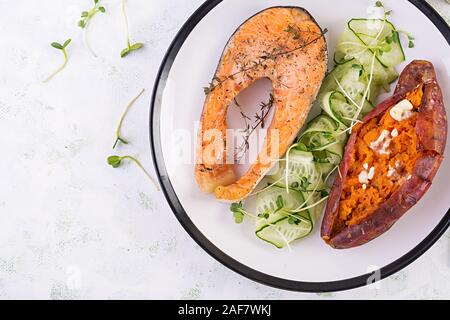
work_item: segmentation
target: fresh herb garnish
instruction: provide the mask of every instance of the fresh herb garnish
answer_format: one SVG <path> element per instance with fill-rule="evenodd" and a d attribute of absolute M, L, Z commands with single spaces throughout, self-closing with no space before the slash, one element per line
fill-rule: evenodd
<path fill-rule="evenodd" d="M 276 212 L 277 212 L 283 209 L 284 207 L 284 200 L 282 196 L 280 194 L 277 198 L 276 202 L 277 208 Z"/>
<path fill-rule="evenodd" d="M 121 52 L 121 58 L 125 57 L 132 52 L 140 49 L 144 46 L 143 45 L 142 43 L 138 43 L 132 44 L 130 39 L 129 26 L 128 16 L 127 16 L 125 0 L 122 0 L 122 12 L 124 17 L 126 29 L 127 41 L 127 48 L 123 49 Z"/>
<path fill-rule="evenodd" d="M 143 172 L 152 182 L 157 190 L 158 191 L 160 191 L 158 184 L 156 183 L 154 179 L 146 170 L 140 162 L 140 161 L 135 158 L 135 157 L 127 155 L 125 156 L 120 156 L 114 155 L 107 158 L 107 163 L 114 168 L 118 168 L 122 165 L 124 160 L 128 160 L 134 162 Z"/>
<path fill-rule="evenodd" d="M 81 28 L 86 29 L 89 24 L 91 20 L 97 13 L 102 12 L 100 13 L 105 13 L 106 11 L 105 7 L 100 5 L 98 0 L 94 0 L 94 6 L 91 10 L 87 11 L 83 11 L 81 14 L 81 20 L 79 20 L 78 25 Z"/>
<path fill-rule="evenodd" d="M 301 221 L 301 219 L 295 215 L 293 214 L 289 216 L 288 223 L 292 225 L 298 225 Z"/>
<path fill-rule="evenodd" d="M 254 118 L 254 122 L 251 126 L 249 123 L 252 119 L 244 113 L 242 108 L 235 98 L 235 104 L 240 110 L 241 117 L 243 118 L 245 125 L 245 129 L 242 130 L 243 136 L 242 135 L 243 140 L 242 144 L 236 149 L 234 159 L 235 163 L 239 163 L 247 152 L 250 146 L 249 142 L 252 135 L 258 127 L 265 128 L 265 122 L 272 109 L 274 105 L 274 97 L 271 93 L 268 102 L 260 102 L 260 109 L 259 113 L 255 114 Z"/>
<path fill-rule="evenodd" d="M 89 25 L 93 17 L 99 12 L 103 13 L 107 12 L 104 6 L 100 5 L 99 0 L 94 0 L 94 7 L 88 11 L 83 11 L 81 14 L 81 20 L 79 20 L 78 25 L 80 28 L 84 29 L 84 41 L 87 48 L 91 54 L 95 57 L 97 57 L 96 53 L 95 53 L 90 45 L 88 37 L 86 32 Z"/>
<path fill-rule="evenodd" d="M 269 219 L 270 215 L 271 214 L 267 211 L 265 211 L 261 213 L 257 216 L 260 218 L 265 219 Z"/>
<path fill-rule="evenodd" d="M 415 46 L 414 42 L 415 38 L 408 33 L 404 31 L 399 31 L 407 37 L 408 41 L 408 46 L 409 48 L 413 48 Z"/>
<path fill-rule="evenodd" d="M 310 45 L 314 43 L 325 36 L 328 31 L 327 29 L 324 29 L 322 33 L 318 36 L 311 40 L 301 44 L 293 49 L 285 51 L 280 51 L 275 48 L 270 52 L 266 52 L 251 63 L 248 64 L 239 70 L 232 74 L 221 78 L 216 76 L 212 80 L 208 86 L 203 88 L 205 94 L 207 95 L 214 91 L 218 87 L 227 81 L 234 79 L 234 77 L 240 74 L 245 73 L 249 71 L 254 70 L 262 66 L 264 67 L 267 61 L 273 61 L 282 56 L 289 55 Z M 314 32 L 310 33 L 318 34 Z"/>
<path fill-rule="evenodd" d="M 55 42 L 51 43 L 51 46 L 56 49 L 62 52 L 64 57 L 64 61 L 62 65 L 48 77 L 44 80 L 44 82 L 48 82 L 50 80 L 56 75 L 63 70 L 66 66 L 68 61 L 68 57 L 67 48 L 70 43 L 73 40 L 69 39 L 62 44 Z"/>
<path fill-rule="evenodd" d="M 298 142 L 297 145 L 296 149 L 298 149 L 300 151 L 308 152 L 308 148 L 304 143 Z"/>
<path fill-rule="evenodd" d="M 302 37 L 302 33 L 315 34 L 319 34 L 321 33 L 314 32 L 309 29 L 307 30 L 302 30 L 297 26 L 296 26 L 289 24 L 286 30 L 284 31 L 291 34 L 293 39 L 296 40 L 300 40 Z"/>
<path fill-rule="evenodd" d="M 293 181 L 295 182 L 291 183 L 291 188 L 294 189 L 298 189 L 300 185 L 297 181 Z"/>
<path fill-rule="evenodd" d="M 329 196 L 329 191 L 327 190 L 321 190 L 320 193 L 322 198 Z"/>
<path fill-rule="evenodd" d="M 235 222 L 238 224 L 242 223 L 246 214 L 247 214 L 245 210 L 243 208 L 243 203 L 241 202 L 237 203 L 235 203 L 231 204 L 230 209 L 234 216 Z"/>
<path fill-rule="evenodd" d="M 309 187 L 312 184 L 308 181 L 310 180 L 306 177 L 301 177 L 300 182 L 300 187 L 302 191 L 307 192 Z"/>
<path fill-rule="evenodd" d="M 146 89 L 142 89 L 139 94 L 130 101 L 126 107 L 120 119 L 116 132 L 116 140 L 113 146 L 113 150 L 115 148 L 119 142 L 121 142 L 125 144 L 126 144 L 130 143 L 122 137 L 121 134 L 121 128 L 124 120 L 127 114 L 130 109 L 134 104 L 142 95 Z"/>
<path fill-rule="evenodd" d="M 414 43 L 414 37 L 412 37 L 409 33 L 402 30 L 393 30 L 391 35 L 387 36 L 386 35 L 385 42 L 388 44 L 395 43 L 399 43 L 400 39 L 399 34 L 403 34 L 408 40 L 408 47 L 411 48 L 415 47 Z M 392 10 L 387 11 L 384 5 L 381 1 L 377 1 L 375 5 L 376 7 L 383 8 L 384 10 L 384 20 L 386 21 L 388 16 L 392 14 Z M 380 47 L 386 49 L 384 50 L 381 49 L 380 55 L 381 53 L 390 51 L 390 48 L 382 43 Z"/>

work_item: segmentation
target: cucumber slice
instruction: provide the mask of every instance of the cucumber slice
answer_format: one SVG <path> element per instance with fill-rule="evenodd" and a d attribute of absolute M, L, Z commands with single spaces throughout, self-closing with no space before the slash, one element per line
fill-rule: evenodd
<path fill-rule="evenodd" d="M 399 76 L 398 72 L 396 71 L 394 67 L 388 67 L 386 70 L 387 76 L 387 80 L 388 84 L 391 84 L 397 80 Z"/>
<path fill-rule="evenodd" d="M 357 64 L 353 64 L 351 69 L 342 77 L 340 83 L 343 89 L 344 89 L 348 96 L 354 99 L 359 95 L 363 94 L 366 89 L 368 81 L 362 77 L 365 71 L 363 66 Z"/>
<path fill-rule="evenodd" d="M 289 194 L 287 193 L 285 188 L 275 186 L 262 192 L 257 195 L 256 206 L 256 210 L 257 214 L 262 216 L 266 216 L 265 218 L 263 217 L 260 223 L 260 227 L 277 221 L 286 216 L 286 210 L 293 210 L 301 206 L 304 201 L 302 194 L 298 191 L 294 190 L 290 190 Z M 279 199 L 281 196 L 283 208 L 279 208 Z"/>
<path fill-rule="evenodd" d="M 335 143 L 336 141 L 333 134 L 329 132 L 323 131 L 313 131 L 311 132 L 306 132 L 300 137 L 299 142 L 303 144 L 308 147 L 308 150 L 312 152 L 314 151 L 318 151 L 326 149 L 329 146 Z"/>
<path fill-rule="evenodd" d="M 317 204 L 322 198 L 322 196 L 320 192 L 313 192 L 309 193 L 304 193 L 303 195 L 306 200 L 307 198 L 307 204 L 308 206 L 312 206 L 314 207 L 308 210 L 310 214 L 311 220 L 313 227 L 314 227 L 316 223 L 322 214 L 325 206 L 325 201 L 319 204 Z"/>
<path fill-rule="evenodd" d="M 360 60 L 361 53 L 368 51 L 367 46 L 351 29 L 347 26 L 344 31 L 339 38 L 335 53 L 334 58 L 337 61 L 341 64 L 354 60 L 353 62 L 357 64 Z"/>
<path fill-rule="evenodd" d="M 356 34 L 352 30 L 348 25 L 347 27 L 341 36 L 335 54 L 335 59 L 339 60 L 349 60 L 354 57 L 354 59 L 347 63 L 359 64 L 365 67 L 364 68 L 366 77 L 366 83 L 368 82 L 369 74 L 372 67 L 373 56 L 375 51 L 368 48 L 366 43 Z M 377 55 L 375 60 L 373 76 L 374 75 L 371 91 L 370 100 L 377 96 L 378 92 L 375 85 L 381 86 L 388 91 L 390 83 L 396 79 L 397 75 L 393 73 L 393 68 L 389 68 L 382 63 L 379 59 L 379 55 Z"/>
<path fill-rule="evenodd" d="M 353 121 L 349 119 L 353 119 L 358 111 L 358 108 L 345 97 L 344 94 L 338 91 L 333 91 L 326 95 L 325 95 L 323 99 L 324 111 L 326 112 L 337 121 L 349 127 Z M 373 105 L 368 101 L 366 100 L 363 105 L 360 113 L 357 119 L 362 119 L 365 115 L 373 109 Z M 358 105 L 363 98 L 363 94 L 361 93 L 360 92 L 354 100 Z"/>
<path fill-rule="evenodd" d="M 329 162 L 325 162 L 321 163 L 317 163 L 316 166 L 324 173 L 323 176 L 326 177 L 334 168 L 335 166 L 336 165 Z"/>
<path fill-rule="evenodd" d="M 333 132 L 337 131 L 339 128 L 339 124 L 332 118 L 326 115 L 322 114 L 311 120 L 307 126 L 307 130 L 313 129 L 317 129 L 318 131 Z"/>
<path fill-rule="evenodd" d="M 333 168 L 334 166 L 339 165 L 342 160 L 343 154 L 343 144 L 339 143 L 329 147 L 325 150 L 314 152 L 314 158 L 317 165 L 322 164 L 320 165 L 330 164 L 331 168 L 328 166 L 322 166 L 317 168 L 317 170 L 322 171 L 322 175 L 327 175 Z"/>
<path fill-rule="evenodd" d="M 313 224 L 310 219 L 301 219 L 298 224 L 293 224 L 289 223 L 289 217 L 285 217 L 276 222 L 272 224 L 268 224 L 256 231 L 256 235 L 261 239 L 275 246 L 280 249 L 284 248 L 285 245 L 288 245 L 294 241 L 305 237 L 309 235 L 313 228 Z"/>
<path fill-rule="evenodd" d="M 311 152 L 307 152 L 296 150 L 291 150 L 289 157 L 289 166 L 288 179 L 289 187 L 294 189 L 300 187 L 302 183 L 302 179 L 306 179 L 311 185 L 313 187 L 321 181 L 320 172 L 317 170 L 313 155 Z M 270 182 L 275 183 L 276 181 L 276 185 L 282 188 L 286 188 L 286 183 L 285 179 L 286 173 L 286 161 L 280 163 L 278 171 L 275 174 L 268 177 Z"/>
<path fill-rule="evenodd" d="M 405 56 L 397 30 L 391 22 L 380 19 L 352 19 L 348 24 L 350 30 L 354 32 L 356 36 L 360 38 L 367 46 L 374 46 L 387 47 L 378 57 L 378 59 L 383 66 L 387 68 L 391 67 L 392 68 L 405 61 Z M 380 34 L 377 40 L 376 37 Z"/>
<path fill-rule="evenodd" d="M 332 71 L 329 72 L 329 73 L 323 82 L 318 96 L 317 101 L 321 102 L 324 95 L 331 91 L 332 91 L 336 90 L 337 86 L 337 84 L 335 80 L 335 77 L 338 81 L 342 80 L 343 76 L 351 69 L 353 65 L 353 61 L 351 61 L 344 63 L 345 64 L 335 66 Z"/>
<path fill-rule="evenodd" d="M 290 219 L 293 215 L 289 213 L 289 210 L 294 210 L 304 204 L 305 199 L 302 193 L 295 190 L 290 190 L 289 195 L 284 188 L 273 187 L 259 194 L 257 198 L 257 211 L 259 215 L 266 215 L 268 212 L 268 218 L 262 218 L 257 227 L 256 234 L 259 238 L 274 245 L 278 248 L 282 248 L 286 245 L 296 240 L 306 236 L 312 231 L 313 224 L 311 220 L 310 211 L 308 210 L 294 216 L 298 217 L 297 223 L 291 223 Z M 283 208 L 279 209 L 279 200 L 280 196 L 283 200 Z"/>
<path fill-rule="evenodd" d="M 356 111 L 356 107 L 352 105 L 349 105 L 348 101 L 344 95 L 338 91 L 331 91 L 323 97 L 323 101 L 322 102 L 323 106 L 323 110 L 331 117 L 337 121 L 347 126 L 349 125 L 349 122 L 342 118 L 348 116 L 345 114 L 352 114 L 347 117 L 353 117 Z"/>
<path fill-rule="evenodd" d="M 323 103 L 324 99 L 324 96 L 333 91 L 343 91 L 339 88 L 337 80 L 348 96 L 355 100 L 360 96 L 362 97 L 366 89 L 369 79 L 369 75 L 367 71 L 369 67 L 356 63 L 353 60 L 342 65 L 338 65 L 326 78 L 319 93 L 317 101 L 324 110 L 326 104 Z M 379 92 L 379 85 L 378 83 L 383 81 L 387 83 L 384 79 L 387 78 L 386 70 L 378 64 L 381 69 L 382 74 L 379 79 L 375 76 L 370 88 L 370 93 L 367 99 L 371 101 L 376 98 Z M 366 53 L 361 56 L 364 56 L 364 61 L 368 60 L 368 63 L 371 63 L 371 58 L 369 53 Z M 338 121 L 331 113 L 327 111 L 327 114 L 337 121 Z"/>

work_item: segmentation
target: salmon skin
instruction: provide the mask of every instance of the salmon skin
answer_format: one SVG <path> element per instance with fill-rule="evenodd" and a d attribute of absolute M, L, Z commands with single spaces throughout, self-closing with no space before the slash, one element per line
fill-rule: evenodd
<path fill-rule="evenodd" d="M 283 156 L 294 141 L 306 119 L 326 74 L 328 58 L 326 41 L 323 31 L 313 18 L 305 9 L 297 7 L 273 7 L 265 10 L 253 16 L 239 27 L 226 46 L 211 84 L 205 91 L 207 95 L 202 113 L 196 153 L 195 177 L 201 191 L 205 193 L 214 193 L 217 199 L 232 202 L 242 200 L 251 193 L 277 160 Z M 256 160 L 238 181 L 234 169 L 234 163 L 227 161 L 234 150 L 227 150 L 227 126 L 226 121 L 227 109 L 237 95 L 256 81 L 268 77 L 272 82 L 275 113 L 272 122 L 268 128 L 264 144 Z"/>

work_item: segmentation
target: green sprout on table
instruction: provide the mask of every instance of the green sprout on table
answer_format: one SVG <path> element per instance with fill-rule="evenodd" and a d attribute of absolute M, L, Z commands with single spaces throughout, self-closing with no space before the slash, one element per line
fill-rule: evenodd
<path fill-rule="evenodd" d="M 130 101 L 126 107 L 120 119 L 118 126 L 116 130 L 116 140 L 113 146 L 114 150 L 119 142 L 120 142 L 124 144 L 128 144 L 129 142 L 121 136 L 121 130 L 123 122 L 127 114 L 130 109 L 134 104 L 142 95 L 146 89 L 142 89 L 139 94 Z"/>
<path fill-rule="evenodd" d="M 127 40 L 127 48 L 123 49 L 121 52 L 121 58 L 125 57 L 132 52 L 140 49 L 144 46 L 143 45 L 142 43 L 138 43 L 132 44 L 130 38 L 129 27 L 129 23 L 127 14 L 126 9 L 126 5 L 125 0 L 122 0 L 122 12 L 124 17 L 126 30 Z"/>
<path fill-rule="evenodd" d="M 91 20 L 97 13 L 102 12 L 100 13 L 105 13 L 106 11 L 105 7 L 100 5 L 98 0 L 94 0 L 94 6 L 91 10 L 87 11 L 83 11 L 81 14 L 81 20 L 79 20 L 78 25 L 80 27 L 84 29 L 86 29 L 89 24 Z"/>
<path fill-rule="evenodd" d="M 67 48 L 69 44 L 70 44 L 72 40 L 71 39 L 67 39 L 63 44 L 56 42 L 51 43 L 51 46 L 56 49 L 62 52 L 64 57 L 64 60 L 62 65 L 49 76 L 44 80 L 44 83 L 49 81 L 60 72 L 65 68 L 68 62 L 68 57 Z"/>
<path fill-rule="evenodd" d="M 128 160 L 135 163 L 143 172 L 152 182 L 157 190 L 157 191 L 161 191 L 158 185 L 154 179 L 143 166 L 138 159 L 130 155 L 122 156 L 121 156 L 114 155 L 107 158 L 107 163 L 114 168 L 118 168 L 122 165 L 125 160 Z"/>
<path fill-rule="evenodd" d="M 107 12 L 104 6 L 100 5 L 99 0 L 94 0 L 94 7 L 88 11 L 83 11 L 81 14 L 81 18 L 78 23 L 79 27 L 85 30 L 84 37 L 84 39 L 86 46 L 93 56 L 96 57 L 95 53 L 92 49 L 89 43 L 88 38 L 86 34 L 87 27 L 88 27 L 93 17 L 99 12 L 103 13 Z"/>

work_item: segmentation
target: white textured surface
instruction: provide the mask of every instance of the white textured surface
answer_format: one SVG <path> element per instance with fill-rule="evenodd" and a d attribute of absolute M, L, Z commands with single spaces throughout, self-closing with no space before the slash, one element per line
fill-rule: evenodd
<path fill-rule="evenodd" d="M 13 2 L 0 0 L 0 11 L 15 14 L 5 14 L 0 25 L 0 36 L 2 40 L 0 86 L 0 145 L 2 149 L 0 172 L 0 298 L 41 298 L 65 299 L 88 298 L 235 298 L 298 298 L 303 299 L 326 298 L 450 298 L 450 236 L 449 232 L 428 252 L 409 267 L 381 283 L 379 288 L 363 288 L 340 293 L 318 295 L 286 292 L 259 285 L 228 270 L 206 254 L 190 238 L 175 219 L 164 199 L 134 166 L 113 170 L 104 163 L 110 153 L 116 124 L 126 102 L 144 86 L 147 94 L 132 109 L 124 125 L 124 134 L 133 143 L 119 149 L 119 153 L 137 154 L 149 170 L 151 165 L 148 138 L 148 111 L 150 93 L 158 66 L 172 38 L 191 13 L 201 4 L 202 0 L 128 0 L 132 37 L 146 45 L 144 50 L 121 60 L 117 55 L 124 46 L 123 25 L 118 0 L 105 1 L 108 13 L 95 17 L 90 28 L 89 36 L 99 58 L 93 59 L 82 45 L 80 31 L 74 26 L 81 10 L 91 6 L 91 0 L 37 1 L 18 0 Z M 74 41 L 69 49 L 70 60 L 66 69 L 46 86 L 39 81 L 59 63 L 59 53 L 47 45 L 52 41 L 62 41 L 71 36 Z M 442 1 L 431 1 L 450 18 L 450 6 Z"/>

